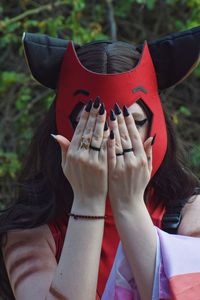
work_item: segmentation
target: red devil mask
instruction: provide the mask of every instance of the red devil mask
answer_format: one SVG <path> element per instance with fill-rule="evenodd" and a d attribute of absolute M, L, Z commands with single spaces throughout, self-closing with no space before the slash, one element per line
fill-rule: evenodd
<path fill-rule="evenodd" d="M 167 138 L 165 121 L 159 96 L 156 75 L 149 51 L 147 43 L 145 43 L 141 58 L 136 67 L 126 72 L 115 74 L 103 74 L 92 72 L 84 67 L 79 60 L 76 53 L 72 42 L 70 42 L 65 53 L 61 69 L 56 102 L 56 120 L 58 133 L 70 139 L 71 139 L 74 131 L 73 125 L 74 119 L 77 115 L 76 112 L 81 104 L 81 102 L 85 104 L 91 99 L 89 98 L 95 99 L 97 95 L 102 99 L 108 112 L 113 108 L 116 101 L 121 108 L 124 104 L 128 107 L 135 103 L 139 99 L 143 100 L 153 114 L 151 129 L 150 134 L 153 136 L 156 132 L 156 142 L 153 148 L 153 173 L 157 170 L 165 155 L 167 144 Z"/>
<path fill-rule="evenodd" d="M 102 74 L 93 72 L 84 67 L 79 60 L 75 50 L 81 46 L 74 45 L 71 41 L 50 38 L 42 35 L 26 34 L 23 39 L 25 51 L 28 63 L 34 77 L 41 83 L 51 88 L 57 88 L 56 109 L 56 121 L 58 133 L 71 140 L 74 130 L 75 119 L 83 104 L 87 103 L 90 99 L 94 99 L 99 95 L 108 112 L 113 108 L 116 101 L 121 108 L 124 104 L 128 107 L 135 103 L 138 99 L 142 99 L 152 113 L 152 123 L 150 133 L 151 137 L 156 133 L 156 141 L 153 147 L 153 166 L 152 177 L 159 167 L 165 155 L 167 147 L 167 137 L 165 121 L 161 104 L 158 92 L 158 88 L 163 89 L 173 85 L 179 82 L 189 74 L 194 67 L 199 58 L 200 40 L 200 26 L 191 30 L 169 36 L 160 40 L 147 44 L 145 41 L 144 46 L 137 46 L 142 52 L 140 60 L 134 68 L 128 71 L 116 74 Z M 187 62 L 184 57 L 188 57 Z M 183 51 L 183 55 L 179 54 Z"/>

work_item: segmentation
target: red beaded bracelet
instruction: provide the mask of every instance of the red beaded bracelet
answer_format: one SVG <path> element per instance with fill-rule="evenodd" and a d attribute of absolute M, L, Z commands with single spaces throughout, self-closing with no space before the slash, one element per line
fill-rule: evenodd
<path fill-rule="evenodd" d="M 68 213 L 69 218 L 70 216 L 74 218 L 75 220 L 80 219 L 106 219 L 106 216 L 98 216 L 84 215 L 79 215 L 71 213 Z"/>

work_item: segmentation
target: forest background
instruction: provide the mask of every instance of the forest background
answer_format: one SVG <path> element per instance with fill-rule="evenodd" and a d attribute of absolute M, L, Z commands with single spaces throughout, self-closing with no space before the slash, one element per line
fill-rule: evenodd
<path fill-rule="evenodd" d="M 145 39 L 149 41 L 171 33 L 188 29 L 200 25 L 200 0 L 167 0 L 163 1 L 153 0 L 113 0 L 97 1 L 93 0 L 33 1 L 29 0 L 13 1 L 2 0 L 0 6 L 0 130 L 0 209 L 15 198 L 15 186 L 20 169 L 35 129 L 44 116 L 54 97 L 53 91 L 41 86 L 32 79 L 24 58 L 21 40 L 23 32 L 41 33 L 65 39 L 71 39 L 75 42 L 81 44 L 94 40 L 105 39 L 116 39 L 133 43 L 142 43 Z M 176 87 L 167 91 L 167 95 L 164 105 L 171 110 L 171 116 L 179 136 L 183 141 L 186 148 L 186 157 L 189 166 L 198 177 L 200 177 L 200 75 L 200 65 L 188 79 Z"/>

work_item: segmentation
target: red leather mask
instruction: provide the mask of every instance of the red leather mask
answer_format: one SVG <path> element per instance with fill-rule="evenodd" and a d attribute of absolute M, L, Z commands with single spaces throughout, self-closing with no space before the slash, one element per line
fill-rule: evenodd
<path fill-rule="evenodd" d="M 152 113 L 152 123 L 150 133 L 152 137 L 156 133 L 156 140 L 153 149 L 153 164 L 152 177 L 159 167 L 165 155 L 167 146 L 167 137 L 166 126 L 161 103 L 159 96 L 156 75 L 148 47 L 147 42 L 145 42 L 140 60 L 135 68 L 125 72 L 114 74 L 100 74 L 89 70 L 82 65 L 78 58 L 72 42 L 70 41 L 64 56 L 61 68 L 58 87 L 56 103 L 56 121 L 58 133 L 71 140 L 74 130 L 73 126 L 74 116 L 77 116 L 76 112 L 80 110 L 81 105 L 86 104 L 90 99 L 94 99 L 99 95 L 108 113 L 113 108 L 116 101 L 121 108 L 124 104 L 128 107 L 135 103 L 138 99 L 142 99 Z M 86 91 L 84 94 L 78 92 L 82 90 Z"/>

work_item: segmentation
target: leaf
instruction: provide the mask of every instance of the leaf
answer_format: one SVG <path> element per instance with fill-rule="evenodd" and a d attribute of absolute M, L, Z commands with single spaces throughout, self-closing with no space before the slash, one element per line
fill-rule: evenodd
<path fill-rule="evenodd" d="M 179 111 L 180 113 L 186 116 L 191 116 L 191 111 L 185 106 L 180 106 Z"/>
<path fill-rule="evenodd" d="M 174 124 L 177 125 L 179 124 L 179 120 L 177 114 L 175 113 L 173 113 L 172 118 Z"/>

